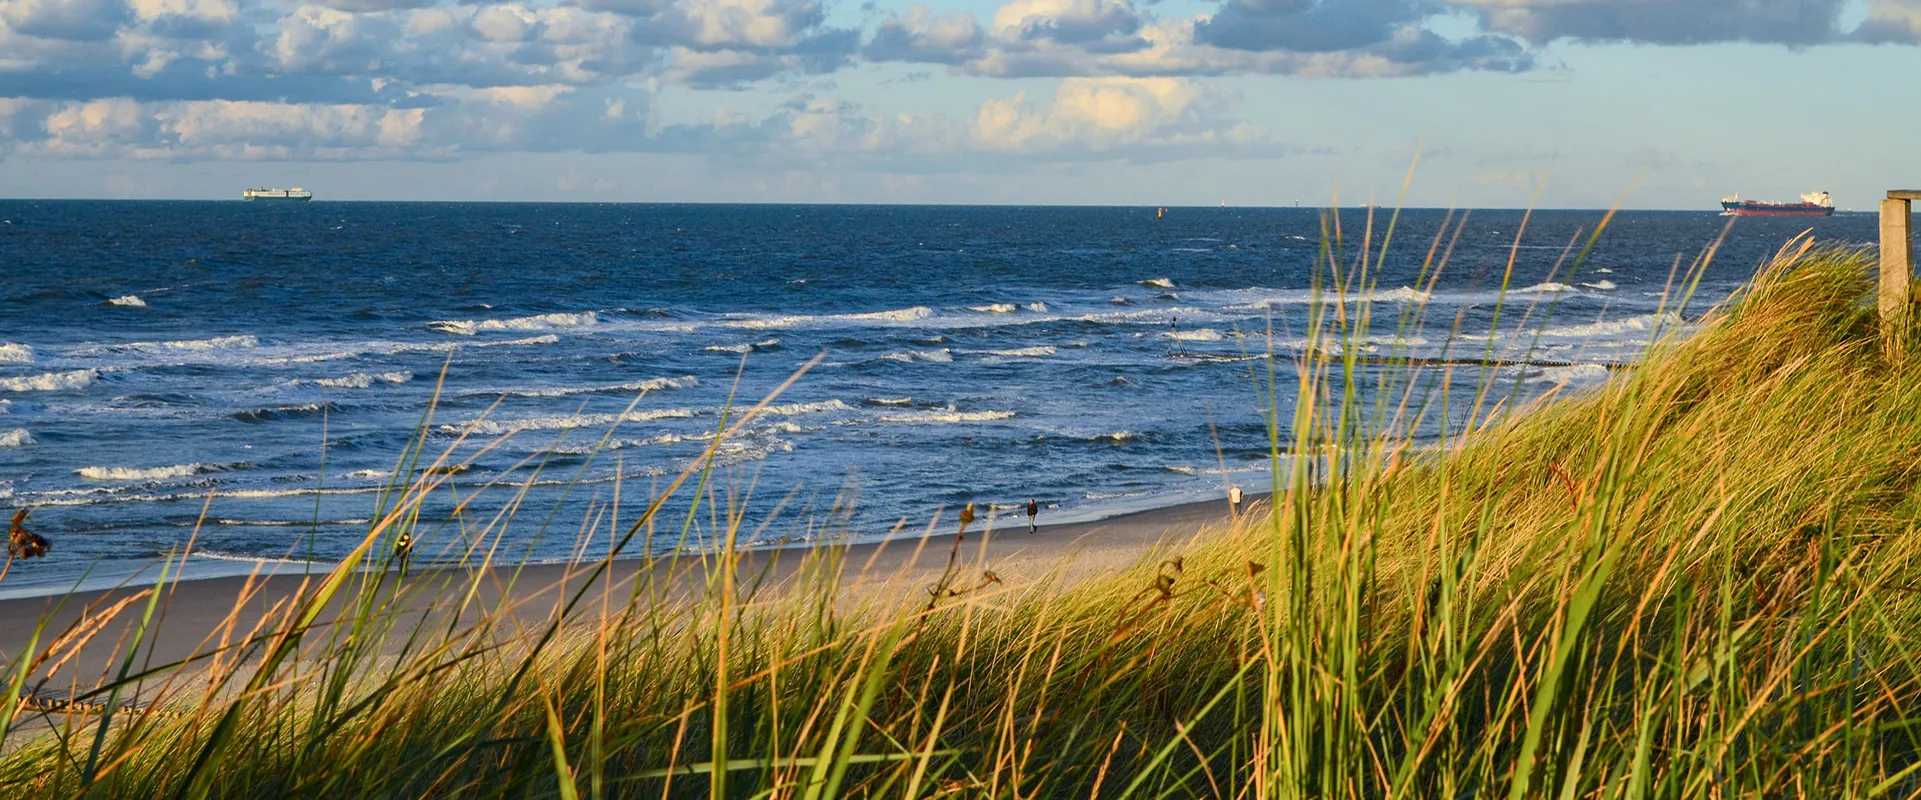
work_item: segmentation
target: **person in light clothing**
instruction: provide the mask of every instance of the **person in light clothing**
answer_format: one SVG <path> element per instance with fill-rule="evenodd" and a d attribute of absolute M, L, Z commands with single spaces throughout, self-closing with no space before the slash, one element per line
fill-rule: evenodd
<path fill-rule="evenodd" d="M 1231 485 L 1228 494 L 1228 498 L 1233 516 L 1237 519 L 1241 516 L 1241 508 L 1243 500 L 1243 490 L 1237 485 Z"/>

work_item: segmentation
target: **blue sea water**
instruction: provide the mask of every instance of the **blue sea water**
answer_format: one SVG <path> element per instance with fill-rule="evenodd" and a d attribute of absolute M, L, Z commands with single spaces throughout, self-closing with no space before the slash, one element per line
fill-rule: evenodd
<path fill-rule="evenodd" d="M 474 463 L 427 503 L 428 556 L 482 542 L 507 559 L 565 560 L 619 485 L 623 520 L 704 451 L 729 406 L 751 405 L 817 355 L 821 361 L 719 453 L 710 493 L 722 509 L 741 508 L 756 542 L 921 529 L 941 509 L 972 501 L 1003 513 L 1035 496 L 1047 522 L 1084 518 L 1220 495 L 1226 481 L 1264 486 L 1268 450 L 1262 389 L 1271 337 L 1284 415 L 1315 289 L 1332 273 L 1321 256 L 1327 213 L 1312 209 L 1142 208 L 102 202 L 2 201 L 0 217 L 0 504 L 34 509 L 30 527 L 54 540 L 53 557 L 15 568 L 0 595 L 118 582 L 198 535 L 189 575 L 245 573 L 259 561 L 328 563 L 356 544 L 436 393 L 425 448 Z M 1443 238 L 1447 211 L 1402 213 L 1370 302 L 1377 354 L 1527 356 L 1573 366 L 1488 369 L 1522 397 L 1594 386 L 1662 330 L 1684 330 L 1792 236 L 1810 228 L 1819 241 L 1871 242 L 1873 217 L 1738 220 L 1687 309 L 1662 308 L 1668 280 L 1721 234 L 1728 221 L 1713 213 L 1621 213 L 1576 271 L 1561 260 L 1602 218 L 1600 211 L 1535 212 L 1518 244 L 1521 211 L 1476 211 Z M 1339 214 L 1348 265 L 1365 237 L 1377 258 L 1386 222 L 1349 209 Z M 1430 439 L 1467 412 L 1460 398 L 1413 433 Z M 1418 280 L 1431 250 L 1448 261 L 1431 287 Z M 1409 304 L 1425 306 L 1425 325 L 1395 332 Z M 1510 294 L 1497 331 L 1489 332 L 1511 258 Z M 1485 377 L 1479 368 L 1460 368 L 1457 386 Z M 672 547 L 680 517 L 652 545 Z M 695 546 L 712 530 L 702 513 Z M 516 501 L 512 525 L 495 522 Z"/>

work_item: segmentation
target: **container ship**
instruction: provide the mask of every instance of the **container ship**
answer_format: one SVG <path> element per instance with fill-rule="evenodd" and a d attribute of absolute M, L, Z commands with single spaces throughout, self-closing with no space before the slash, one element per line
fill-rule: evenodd
<path fill-rule="evenodd" d="M 1724 215 L 1737 216 L 1831 216 L 1834 212 L 1834 204 L 1829 194 L 1823 190 L 1801 195 L 1801 203 L 1780 203 L 1744 200 L 1737 195 L 1724 198 L 1721 203 Z"/>
<path fill-rule="evenodd" d="M 295 187 L 291 189 L 270 189 L 266 188 L 248 189 L 243 192 L 243 199 L 247 201 L 297 202 L 306 202 L 311 200 L 313 196 L 311 192 L 299 187 Z"/>

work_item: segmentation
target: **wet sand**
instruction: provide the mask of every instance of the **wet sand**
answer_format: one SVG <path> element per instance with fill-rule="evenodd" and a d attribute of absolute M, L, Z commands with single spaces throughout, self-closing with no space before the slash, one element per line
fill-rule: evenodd
<path fill-rule="evenodd" d="M 1042 582 L 1073 581 L 1125 569 L 1160 546 L 1176 547 L 1230 516 L 1224 499 L 1152 509 L 1091 522 L 1045 525 L 1030 535 L 1024 517 L 976 521 L 956 549 L 951 515 L 930 533 L 844 547 L 767 549 L 741 552 L 734 575 L 737 585 L 762 587 L 757 597 L 777 596 L 807 562 L 819 567 L 823 558 L 837 559 L 843 595 L 904 602 L 923 597 L 947 569 L 951 557 L 959 566 L 960 582 L 977 582 L 983 570 L 992 570 L 1008 589 L 1017 591 Z M 382 593 L 409 598 L 384 648 L 397 652 L 417 623 L 449 624 L 450 609 L 470 585 L 478 588 L 465 608 L 493 610 L 505 599 L 515 606 L 505 625 L 525 631 L 542 628 L 565 600 L 578 595 L 595 563 L 496 567 L 477 576 L 472 568 L 417 570 Z M 136 666 L 168 664 L 216 649 L 223 639 L 242 641 L 263 616 L 324 575 L 268 574 L 253 579 L 229 577 L 176 582 L 163 588 L 156 609 L 158 632 Z M 671 596 L 705 588 L 717 575 L 717 558 L 696 556 L 673 559 L 614 560 L 570 620 L 607 602 L 617 607 L 633 595 L 638 582 L 642 596 Z M 22 652 L 37 626 L 46 621 L 38 650 L 90 609 L 106 609 L 146 587 L 133 586 L 64 596 L 0 600 L 0 659 L 9 663 Z M 46 685 L 67 688 L 91 686 L 120 666 L 114 655 L 139 620 L 147 600 L 130 604 Z M 341 608 L 328 608 L 318 617 L 323 628 L 342 622 Z"/>

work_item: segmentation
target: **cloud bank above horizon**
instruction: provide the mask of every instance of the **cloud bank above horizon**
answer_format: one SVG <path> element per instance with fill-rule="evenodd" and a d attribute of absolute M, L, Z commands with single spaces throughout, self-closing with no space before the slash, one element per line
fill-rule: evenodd
<path fill-rule="evenodd" d="M 1249 117 L 1248 81 L 1268 76 L 1370 82 L 1458 75 L 1557 76 L 1569 71 L 1553 54 L 1572 48 L 1618 44 L 1672 48 L 1770 44 L 1804 52 L 1836 45 L 1912 46 L 1921 41 L 1921 0 L 1225 0 L 1207 3 L 1116 0 L 1010 0 L 993 8 L 863 5 L 829 8 L 818 0 L 557 0 L 550 2 L 407 0 L 0 0 L 0 157 L 27 161 L 220 162 L 454 161 L 505 154 L 680 154 L 899 172 L 1019 170 L 1034 164 L 1274 158 L 1326 145 Z M 840 91 L 840 78 L 885 74 L 889 80 L 927 83 L 934 75 L 967 89 L 909 110 L 883 108 L 857 90 Z M 667 95 L 707 99 L 665 104 Z"/>

